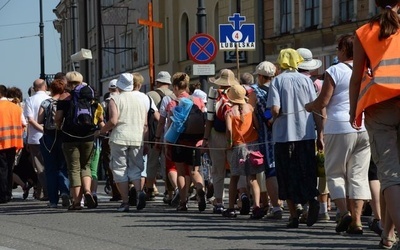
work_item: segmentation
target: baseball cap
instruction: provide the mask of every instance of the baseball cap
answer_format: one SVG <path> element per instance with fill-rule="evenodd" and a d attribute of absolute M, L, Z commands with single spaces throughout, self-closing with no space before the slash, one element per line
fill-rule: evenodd
<path fill-rule="evenodd" d="M 117 88 L 117 79 L 114 79 L 110 81 L 108 85 L 108 88 L 113 89 Z"/>

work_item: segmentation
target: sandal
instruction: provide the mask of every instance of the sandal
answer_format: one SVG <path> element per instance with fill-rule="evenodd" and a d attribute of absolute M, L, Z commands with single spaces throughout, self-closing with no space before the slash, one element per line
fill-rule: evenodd
<path fill-rule="evenodd" d="M 379 243 L 379 247 L 382 249 L 392 249 L 395 244 L 396 244 L 397 240 L 394 234 L 392 237 L 386 236 L 382 233 L 381 239 Z M 386 244 L 383 242 L 386 241 Z"/>
<path fill-rule="evenodd" d="M 82 208 L 80 204 L 81 203 L 74 203 L 68 207 L 69 212 L 70 211 L 73 211 L 82 210 Z"/>
<path fill-rule="evenodd" d="M 362 235 L 363 233 L 362 225 L 350 225 L 346 231 L 347 234 L 358 235 Z"/>
<path fill-rule="evenodd" d="M 89 209 L 94 208 L 96 208 L 96 203 L 91 193 L 90 192 L 86 192 L 84 195 L 86 204 L 87 204 L 87 206 Z"/>

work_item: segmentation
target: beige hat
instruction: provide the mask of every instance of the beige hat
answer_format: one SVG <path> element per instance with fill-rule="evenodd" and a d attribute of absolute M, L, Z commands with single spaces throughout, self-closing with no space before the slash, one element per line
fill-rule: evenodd
<path fill-rule="evenodd" d="M 133 89 L 133 75 L 130 73 L 125 73 L 121 74 L 117 81 L 116 86 L 120 89 L 124 91 L 132 91 Z"/>
<path fill-rule="evenodd" d="M 256 66 L 256 68 L 254 74 L 266 76 L 270 76 L 271 77 L 275 76 L 276 72 L 276 66 L 272 63 L 268 61 L 264 61 L 260 63 Z"/>
<path fill-rule="evenodd" d="M 67 72 L 66 77 L 67 81 L 70 82 L 74 82 L 81 83 L 83 82 L 83 78 L 82 74 L 76 71 L 70 71 L 72 72 Z"/>
<path fill-rule="evenodd" d="M 227 96 L 229 100 L 233 103 L 240 104 L 244 104 L 246 103 L 248 98 L 246 96 L 246 89 L 241 85 L 232 85 L 227 91 Z"/>
<path fill-rule="evenodd" d="M 313 55 L 311 51 L 309 49 L 303 48 L 298 48 L 297 51 L 304 59 L 304 61 L 299 64 L 298 67 L 300 69 L 311 71 L 315 70 L 321 67 L 322 65 L 322 64 L 321 60 L 315 59 L 313 59 Z"/>
<path fill-rule="evenodd" d="M 222 86 L 228 86 L 239 85 L 239 83 L 234 74 L 232 70 L 226 69 L 222 69 L 220 72 L 220 77 L 216 79 L 214 78 L 210 78 L 209 81 L 215 84 Z"/>

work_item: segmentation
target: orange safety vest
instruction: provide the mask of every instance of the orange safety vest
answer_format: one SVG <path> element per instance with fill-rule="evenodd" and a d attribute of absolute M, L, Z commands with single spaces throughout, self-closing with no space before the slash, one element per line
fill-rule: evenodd
<path fill-rule="evenodd" d="M 22 115 L 22 109 L 17 105 L 7 100 L 0 100 L 0 110 L 2 110 L 0 120 L 0 150 L 16 147 L 14 148 L 19 149 L 23 147 L 23 130 L 21 117 Z"/>
<path fill-rule="evenodd" d="M 360 89 L 356 112 L 356 117 L 360 118 L 364 109 L 374 104 L 382 102 L 398 96 L 400 96 L 400 51 L 399 47 L 400 41 L 400 34 L 399 32 L 386 39 L 379 41 L 378 36 L 380 28 L 379 23 L 374 23 L 372 26 L 368 23 L 358 29 L 356 33 L 362 45 L 369 60 L 370 64 L 365 66 L 364 73 L 361 84 Z"/>

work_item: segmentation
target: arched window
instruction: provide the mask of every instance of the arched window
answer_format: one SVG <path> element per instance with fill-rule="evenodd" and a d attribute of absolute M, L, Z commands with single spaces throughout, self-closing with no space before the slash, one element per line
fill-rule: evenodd
<path fill-rule="evenodd" d="M 188 60 L 189 58 L 186 48 L 189 41 L 189 21 L 188 17 L 186 13 L 185 12 L 182 16 L 180 26 L 180 59 L 183 60 Z"/>

